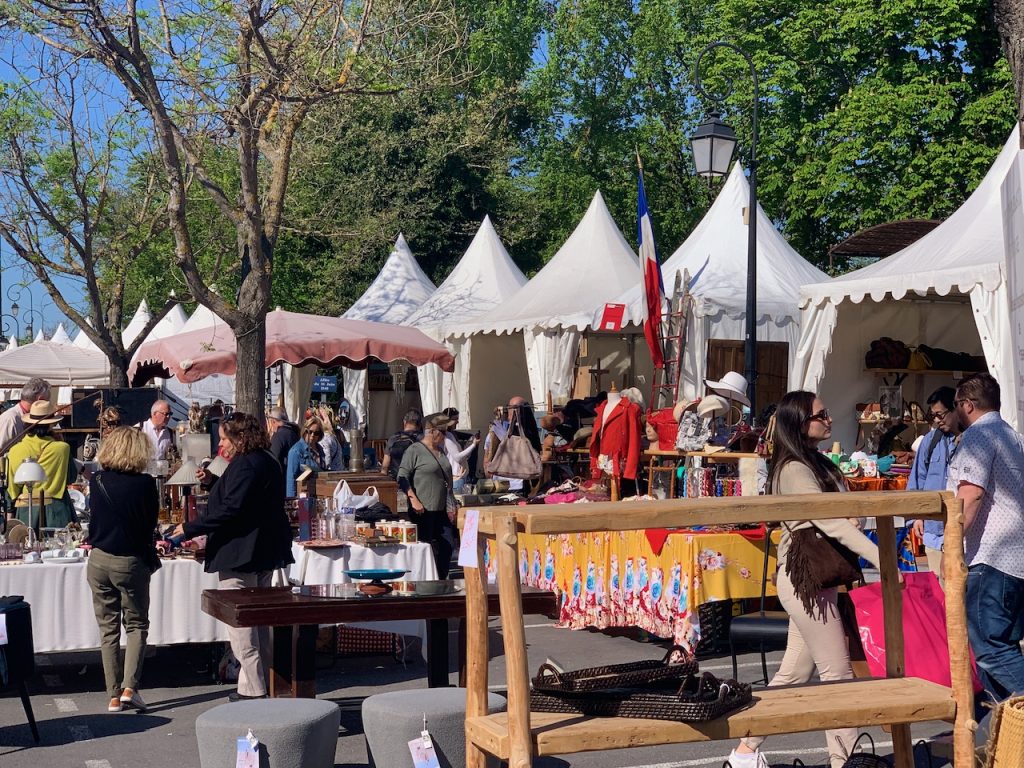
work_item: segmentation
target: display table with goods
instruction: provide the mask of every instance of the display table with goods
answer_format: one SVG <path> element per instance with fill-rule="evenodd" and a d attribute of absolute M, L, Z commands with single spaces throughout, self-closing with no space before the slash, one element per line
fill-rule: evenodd
<path fill-rule="evenodd" d="M 50 558 L 39 563 L 3 565 L 0 569 L 0 595 L 21 595 L 32 605 L 35 652 L 40 653 L 92 649 L 100 647 L 99 630 L 94 616 L 92 595 L 86 578 L 87 558 L 81 557 L 72 562 L 56 562 Z M 227 626 L 202 611 L 199 597 L 204 589 L 217 588 L 217 575 L 204 572 L 202 563 L 192 558 L 166 559 L 153 575 L 150 589 L 150 628 L 147 643 L 153 645 L 227 641 Z"/>
<path fill-rule="evenodd" d="M 730 530 L 723 526 L 708 526 L 706 530 L 660 529 L 542 535 L 523 534 L 519 538 L 518 571 L 522 585 L 554 591 L 559 601 L 558 626 L 572 629 L 622 627 L 637 627 L 672 642 L 693 653 L 702 639 L 701 615 L 711 621 L 717 613 L 709 604 L 743 598 L 757 598 L 761 595 L 765 526 L 755 526 L 742 530 Z M 485 555 L 489 581 L 496 579 L 495 545 L 490 542 Z M 728 627 L 707 627 L 705 634 L 719 633 Z M 769 573 L 775 573 L 774 547 L 770 556 Z M 765 592 L 774 596 L 775 587 L 769 582 Z M 731 603 L 724 603 L 725 611 L 731 615 Z"/>
<path fill-rule="evenodd" d="M 464 585 L 460 580 L 390 581 L 390 591 L 374 594 L 352 583 L 298 587 L 233 590 L 206 590 L 202 598 L 203 611 L 234 627 L 273 625 L 274 652 L 271 671 L 271 697 L 316 697 L 314 650 L 318 625 L 369 620 L 379 626 L 398 618 L 424 620 L 429 624 L 428 684 L 431 688 L 448 686 L 448 618 L 465 618 Z M 553 596 L 546 591 L 525 589 L 522 593 L 522 609 L 529 613 L 552 614 L 555 608 Z M 491 589 L 485 610 L 491 615 L 498 615 L 499 609 L 497 592 Z M 464 677 L 465 643 L 460 646 L 460 677 Z M 464 624 L 459 638 L 466 636 Z"/>
<path fill-rule="evenodd" d="M 961 502 L 948 493 L 914 491 L 903 493 L 814 494 L 809 496 L 705 498 L 537 507 L 490 508 L 475 511 L 480 562 L 491 545 L 496 556 L 508 696 L 508 713 L 487 715 L 488 669 L 487 570 L 466 566 L 467 638 L 467 768 L 483 768 L 488 753 L 508 762 L 509 768 L 527 768 L 536 756 L 859 727 L 889 725 L 892 736 L 895 768 L 913 767 L 910 723 L 940 720 L 954 722 L 955 765 L 964 768 L 973 765 L 973 695 L 966 626 L 966 567 L 963 557 L 963 512 Z M 668 707 L 661 715 L 644 708 L 651 697 L 647 690 L 640 693 L 631 717 L 533 711 L 520 586 L 521 536 L 573 536 L 626 530 L 846 518 L 875 517 L 880 547 L 886 678 L 758 689 L 750 703 L 717 716 L 714 712 L 682 717 Z M 896 566 L 895 517 L 944 520 L 946 549 L 944 567 L 951 687 L 904 676 L 903 599 Z M 735 693 L 742 704 L 742 686 L 724 685 L 717 698 Z M 705 686 L 699 681 L 697 691 L 679 690 L 678 698 L 699 697 Z M 460 523 L 465 526 L 467 512 L 462 512 Z"/>

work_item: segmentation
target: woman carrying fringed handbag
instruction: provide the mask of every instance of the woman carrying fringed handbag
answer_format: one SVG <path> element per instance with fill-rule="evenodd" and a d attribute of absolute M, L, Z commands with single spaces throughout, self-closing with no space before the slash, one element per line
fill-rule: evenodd
<path fill-rule="evenodd" d="M 786 651 L 780 667 L 769 686 L 809 683 L 816 670 L 822 681 L 853 679 L 846 637 L 837 605 L 837 586 L 861 578 L 856 559 L 859 555 L 878 567 L 878 548 L 851 522 L 845 519 L 784 523 L 778 553 L 777 592 L 780 601 L 790 617 Z M 818 451 L 817 445 L 831 437 L 831 416 L 820 399 L 812 392 L 795 391 L 784 395 L 775 414 L 772 461 L 768 482 L 768 493 L 788 495 L 845 491 L 842 477 L 835 465 Z M 857 729 L 836 729 L 825 733 L 832 768 L 841 768 L 857 741 Z M 758 750 L 763 738 L 744 738 L 728 757 L 732 768 L 768 768 L 768 761 Z"/>

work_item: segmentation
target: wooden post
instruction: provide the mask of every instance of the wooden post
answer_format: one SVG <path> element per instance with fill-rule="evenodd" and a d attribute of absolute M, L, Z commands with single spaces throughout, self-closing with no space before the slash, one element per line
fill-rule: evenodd
<path fill-rule="evenodd" d="M 529 694 L 530 684 L 522 610 L 521 591 L 518 569 L 518 540 L 516 518 L 510 514 L 495 520 L 499 600 L 504 640 L 508 694 L 508 719 L 510 750 L 508 768 L 529 768 L 532 764 L 532 742 L 530 728 Z"/>
<path fill-rule="evenodd" d="M 466 596 L 466 683 L 467 719 L 487 715 L 488 671 L 488 628 L 487 577 L 484 562 L 484 551 L 488 539 L 480 534 L 478 538 L 478 568 L 464 568 Z M 467 730 L 466 747 L 466 768 L 485 768 L 486 754 L 470 741 Z"/>
<path fill-rule="evenodd" d="M 947 633 L 953 698 L 956 702 L 956 712 L 954 724 L 954 765 L 958 768 L 973 768 L 975 760 L 975 735 L 978 725 L 974 718 L 974 697 L 967 626 L 966 593 L 967 569 L 963 553 L 963 506 L 961 500 L 954 498 L 945 502 L 946 516 L 943 546 L 943 571 L 946 609 Z"/>
<path fill-rule="evenodd" d="M 905 677 L 904 641 L 902 623 L 902 586 L 899 582 L 898 559 L 894 524 L 891 517 L 876 517 L 882 585 L 884 633 L 886 653 L 886 675 L 890 678 Z M 914 762 L 911 740 L 910 726 L 906 724 L 892 724 L 891 728 L 893 744 L 895 768 L 913 768 Z"/>

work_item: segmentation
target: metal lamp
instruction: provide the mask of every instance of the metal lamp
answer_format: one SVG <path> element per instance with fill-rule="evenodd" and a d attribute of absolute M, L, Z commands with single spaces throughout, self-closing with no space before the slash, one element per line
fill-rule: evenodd
<path fill-rule="evenodd" d="M 33 490 L 35 485 L 46 480 L 46 473 L 42 466 L 34 459 L 26 457 L 16 470 L 13 481 L 16 485 L 23 485 L 28 488 L 29 508 L 29 526 L 34 528 L 38 537 L 41 532 L 41 519 L 37 519 L 35 527 L 31 525 L 33 518 Z M 39 516 L 42 517 L 42 509 Z"/>
<path fill-rule="evenodd" d="M 737 144 L 736 134 L 732 128 L 721 120 L 721 114 L 713 110 L 698 127 L 691 139 L 691 145 L 696 172 L 700 176 L 709 179 L 728 175 Z"/>

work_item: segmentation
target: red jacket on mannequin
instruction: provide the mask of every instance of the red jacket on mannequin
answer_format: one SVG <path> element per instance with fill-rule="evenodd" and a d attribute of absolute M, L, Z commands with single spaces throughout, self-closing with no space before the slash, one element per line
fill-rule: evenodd
<path fill-rule="evenodd" d="M 609 409 L 607 400 L 598 406 L 590 447 L 590 463 L 592 479 L 599 479 L 602 473 L 598 466 L 598 457 L 603 454 L 609 456 L 617 470 L 614 474 L 618 477 L 633 480 L 637 479 L 641 454 L 642 414 L 640 407 L 624 396 L 618 403 Z"/>

